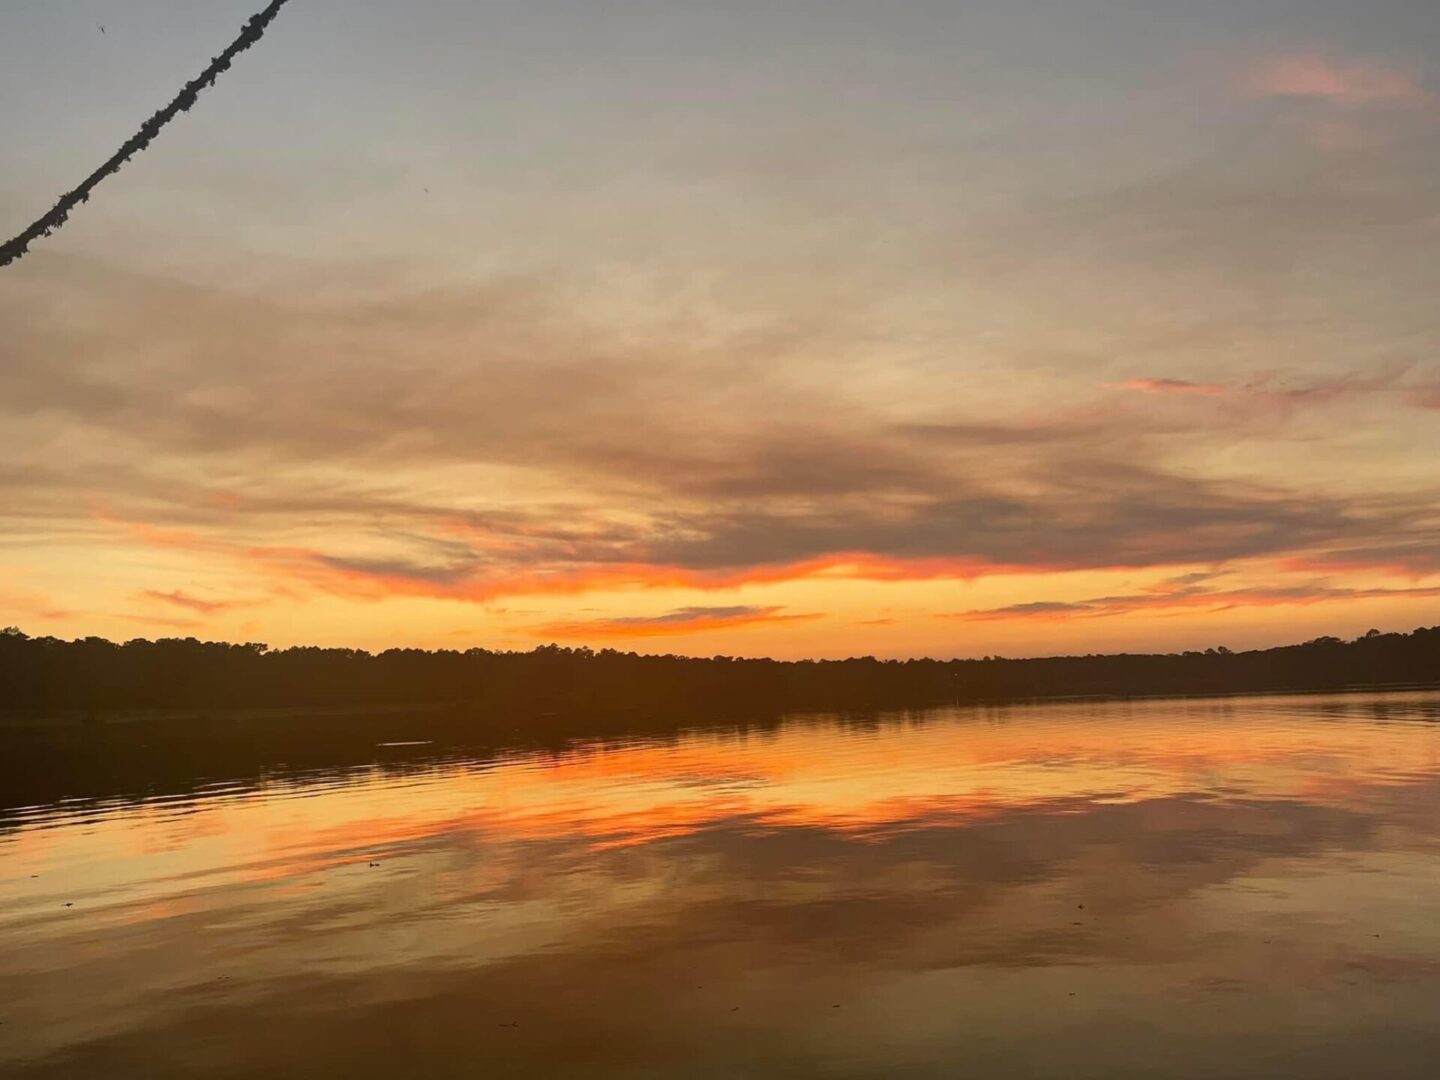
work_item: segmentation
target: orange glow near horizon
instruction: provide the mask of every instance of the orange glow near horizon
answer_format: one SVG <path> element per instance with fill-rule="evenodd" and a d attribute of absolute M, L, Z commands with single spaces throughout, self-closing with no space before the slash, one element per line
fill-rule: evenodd
<path fill-rule="evenodd" d="M 1348 556 L 1101 568 L 928 558 L 899 559 L 853 551 L 778 565 L 712 570 L 639 562 L 597 562 L 569 568 L 547 552 L 544 568 L 520 569 L 501 544 L 474 565 L 410 570 L 381 553 L 343 557 L 326 556 L 307 536 L 282 545 L 258 545 L 226 528 L 194 529 L 152 525 L 100 511 L 95 523 L 119 535 L 143 566 L 156 554 L 194 569 L 115 595 L 126 610 L 97 618 L 96 608 L 69 608 L 43 591 L 43 572 L 10 573 L 20 624 L 40 633 L 65 625 L 126 638 L 141 630 L 288 644 L 340 644 L 382 648 L 398 643 L 526 648 L 538 640 L 629 646 L 684 640 L 686 652 L 781 656 L 1034 654 L 1097 647 L 1189 648 L 1228 640 L 1232 647 L 1306 639 L 1311 609 L 1341 614 L 1341 634 L 1423 625 L 1440 593 L 1440 583 L 1423 569 L 1398 579 L 1384 568 L 1364 572 L 1351 562 L 1340 577 L 1323 562 Z M 379 634 L 353 635 L 355 610 L 386 621 Z M 290 612 L 283 636 L 265 628 L 282 611 Z M 1085 627 L 1082 639 L 1047 628 Z M 1193 618 L 1205 619 L 1204 637 L 1193 633 Z M 194 584 L 218 576 L 220 589 Z"/>
<path fill-rule="evenodd" d="M 1094 15 L 1099 64 L 999 4 L 994 42 L 900 18 L 864 30 L 842 19 L 809 29 L 829 45 L 761 61 L 794 27 L 781 8 L 684 41 L 685 73 L 623 52 L 605 64 L 547 58 L 534 85 L 504 57 L 482 90 L 467 58 L 405 75 L 418 107 L 368 116 L 339 106 L 375 92 L 356 69 L 326 62 L 313 139 L 257 120 L 289 114 L 268 96 L 318 68 L 282 65 L 231 104 L 261 110 L 224 141 L 180 125 L 148 156 L 154 181 L 113 184 L 97 206 L 10 268 L 0 302 L 0 625 L 57 637 L 183 636 L 287 645 L 529 648 L 539 641 L 749 657 L 960 656 L 1259 647 L 1440 624 L 1440 333 L 1431 314 L 1440 274 L 1432 249 L 1440 89 L 1415 35 L 1257 36 L 1232 13 L 1206 10 L 1203 38 L 1169 35 L 1136 49 L 1131 19 Z M 50 67 L 32 73 L 38 110 L 21 115 L 15 193 L 49 189 L 70 124 Z M 139 84 L 89 96 L 118 125 L 152 96 Z M 857 109 L 853 58 L 917 57 L 872 73 Z M 388 59 L 393 35 L 372 36 L 382 11 L 353 30 Z M 568 16 L 546 8 L 504 14 L 531 29 Z M 686 108 L 612 108 L 643 84 L 643 101 L 687 102 Z M 457 8 L 445 17 L 468 27 L 500 14 Z M 150 39 L 157 71 L 181 60 Z M 71 78 L 97 78 L 92 57 Z"/>

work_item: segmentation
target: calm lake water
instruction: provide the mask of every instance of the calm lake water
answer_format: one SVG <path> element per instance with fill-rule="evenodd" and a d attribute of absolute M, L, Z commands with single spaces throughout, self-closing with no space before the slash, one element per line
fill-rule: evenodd
<path fill-rule="evenodd" d="M 956 709 L 867 720 L 799 716 L 768 732 L 700 730 L 669 740 L 595 742 L 562 752 L 475 756 L 423 746 L 377 746 L 372 766 L 198 787 L 184 796 L 36 806 L 0 816 L 0 1075 L 32 1077 L 937 1077 L 1412 1077 L 1432 1074 L 1440 1049 L 1440 694 L 1400 693 Z"/>

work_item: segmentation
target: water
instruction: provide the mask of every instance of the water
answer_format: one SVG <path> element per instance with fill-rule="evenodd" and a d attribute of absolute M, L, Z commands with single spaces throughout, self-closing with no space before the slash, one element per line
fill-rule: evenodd
<path fill-rule="evenodd" d="M 1406 693 L 1006 707 L 855 720 L 800 716 L 766 732 L 695 731 L 671 740 L 594 742 L 564 752 L 475 756 L 427 745 L 376 748 L 373 766 L 199 786 L 182 795 L 27 807 L 0 816 L 0 1075 L 31 1077 L 313 1076 L 754 1077 L 1407 1077 L 1430 1074 L 1440 1036 L 1440 694 Z"/>

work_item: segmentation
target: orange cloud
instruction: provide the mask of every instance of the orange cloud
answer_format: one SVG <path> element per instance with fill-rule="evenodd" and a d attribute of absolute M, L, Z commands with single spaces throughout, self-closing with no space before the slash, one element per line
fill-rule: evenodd
<path fill-rule="evenodd" d="M 147 546 L 229 557 L 256 566 L 277 583 L 300 582 L 316 590 L 348 598 L 378 600 L 394 595 L 485 603 L 508 595 L 573 595 L 601 591 L 668 589 L 729 590 L 745 586 L 824 578 L 867 581 L 972 580 L 986 575 L 1035 572 L 1041 569 L 1070 569 L 1064 566 L 1041 567 L 995 562 L 973 557 L 897 558 L 865 552 L 844 552 L 787 563 L 710 570 L 637 562 L 597 563 L 495 573 L 467 565 L 432 567 L 411 565 L 392 560 L 336 557 L 306 548 L 254 546 L 208 538 L 187 530 L 160 528 L 99 513 L 96 517 L 119 528 L 134 541 Z M 155 593 L 152 598 L 179 603 L 172 594 Z"/>
<path fill-rule="evenodd" d="M 138 598 L 158 601 L 176 606 L 205 615 L 210 615 L 249 605 L 254 602 L 236 601 L 211 601 L 191 596 L 180 590 L 168 592 L 153 590 L 145 590 L 138 594 Z"/>
<path fill-rule="evenodd" d="M 1391 547 L 1338 551 L 1298 556 L 1282 560 L 1279 565 L 1282 570 L 1309 573 L 1331 574 L 1361 571 L 1396 575 L 1413 580 L 1420 580 L 1440 573 L 1440 544 L 1428 539 L 1423 541 L 1408 543 L 1398 543 Z"/>
<path fill-rule="evenodd" d="M 591 640 L 673 636 L 762 624 L 770 624 L 813 620 L 822 617 L 818 614 L 781 614 L 781 607 L 736 606 L 732 607 L 693 607 L 678 609 L 660 616 L 615 618 L 583 621 L 551 623 L 535 628 L 532 632 L 536 637 Z"/>
<path fill-rule="evenodd" d="M 1040 566 L 991 562 L 977 558 L 904 559 L 865 553 L 847 553 L 782 564 L 708 570 L 661 564 L 617 563 L 496 574 L 438 575 L 345 562 L 316 552 L 293 549 L 239 548 L 239 556 L 265 564 L 288 578 L 301 580 L 320 591 L 352 598 L 377 600 L 396 595 L 484 603 L 507 596 L 574 595 L 595 592 L 670 589 L 725 591 L 746 586 L 826 579 L 886 582 L 942 580 L 974 580 L 984 576 L 1073 570 L 1080 567 L 1059 564 Z M 1099 569 L 1134 569 L 1128 563 Z"/>
<path fill-rule="evenodd" d="M 128 614 L 121 613 L 113 617 L 128 622 L 146 626 L 153 626 L 174 629 L 194 629 L 201 626 L 202 622 L 196 619 L 178 618 L 159 616 Z"/>
<path fill-rule="evenodd" d="M 1151 394 L 1197 395 L 1210 397 L 1227 396 L 1230 404 L 1276 410 L 1289 410 L 1304 406 L 1318 406 L 1370 394 L 1407 389 L 1399 383 L 1402 372 L 1397 370 L 1363 378 L 1351 377 L 1299 385 L 1286 385 L 1283 377 L 1273 372 L 1262 373 L 1235 384 L 1200 383 L 1187 380 L 1158 377 L 1138 377 L 1108 385 L 1119 389 Z M 1412 389 L 1412 401 L 1421 405 L 1428 388 Z"/>
<path fill-rule="evenodd" d="M 22 618 L 46 621 L 60 621 L 76 616 L 79 612 L 57 606 L 48 596 L 32 591 L 7 591 L 0 591 L 0 610 L 20 615 Z"/>
<path fill-rule="evenodd" d="M 900 558 L 864 552 L 848 552 L 778 564 L 715 569 L 637 562 L 503 562 L 489 552 L 466 551 L 466 557 L 437 565 L 382 558 L 339 557 L 306 548 L 253 546 L 138 523 L 115 521 L 137 543 L 235 559 L 260 573 L 273 593 L 295 596 L 306 591 L 354 600 L 379 601 L 399 596 L 484 604 L 502 597 L 666 590 L 727 591 L 749 585 L 832 580 L 884 582 L 975 579 L 983 576 L 1098 570 L 1154 569 L 1166 565 L 1161 551 L 1148 552 L 1144 561 L 1097 566 L 1052 559 L 1042 564 L 1013 564 L 976 558 Z M 1047 601 L 957 613 L 950 617 L 969 620 L 1092 618 L 1137 611 L 1214 613 L 1238 607 L 1300 606 L 1335 601 L 1440 595 L 1440 589 L 1345 589 L 1312 582 L 1293 587 L 1214 590 L 1200 580 L 1181 580 L 1136 596 L 1101 597 L 1079 601 Z M 821 616 L 781 616 L 776 609 L 688 608 L 659 617 L 557 622 L 519 631 L 539 637 L 592 640 L 672 636 Z M 1406 562 L 1413 577 L 1433 572 L 1433 547 L 1426 538 L 1401 551 L 1364 553 L 1367 562 Z M 1352 569 L 1362 553 L 1296 554 L 1284 569 L 1316 569 L 1328 556 Z M 145 595 L 204 614 L 208 603 L 177 592 Z"/>

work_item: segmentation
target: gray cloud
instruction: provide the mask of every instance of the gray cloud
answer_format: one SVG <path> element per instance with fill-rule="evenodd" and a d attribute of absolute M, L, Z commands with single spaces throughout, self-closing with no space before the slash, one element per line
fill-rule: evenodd
<path fill-rule="evenodd" d="M 739 605 L 740 606 L 692 606 L 674 610 L 660 616 L 644 617 L 624 617 L 611 620 L 612 624 L 642 626 L 662 626 L 692 622 L 710 619 L 730 619 L 760 615 L 772 614 L 777 608 Z"/>
<path fill-rule="evenodd" d="M 691 606 L 673 610 L 657 616 L 632 616 L 549 623 L 533 628 L 531 633 L 541 637 L 576 638 L 621 638 L 692 633 L 762 623 L 780 623 L 811 620 L 821 616 L 810 613 L 786 613 L 777 606 L 731 605 L 727 606 Z"/>
<path fill-rule="evenodd" d="M 926 400 L 884 411 L 846 382 L 869 372 L 864 339 L 844 344 L 837 327 L 765 325 L 737 333 L 698 316 L 642 326 L 604 325 L 566 308 L 567 288 L 524 278 L 378 301 L 345 295 L 304 307 L 265 295 L 186 285 L 38 256 L 0 306 L 11 333 L 0 345 L 0 390 L 8 425 L 0 535 L 94 539 L 98 511 L 129 520 L 221 531 L 266 546 L 303 528 L 318 567 L 456 593 L 518 567 L 673 566 L 701 572 L 742 571 L 857 553 L 893 560 L 941 560 L 1030 569 L 1160 565 L 1299 555 L 1357 562 L 1382 549 L 1406 550 L 1411 567 L 1440 546 L 1432 493 L 1381 489 L 1363 498 L 1269 479 L 1220 479 L 1189 466 L 1175 435 L 1196 429 L 1152 414 L 1111 408 L 952 418 Z"/>
<path fill-rule="evenodd" d="M 1222 589 L 1184 587 L 1137 594 L 1106 596 L 1074 601 L 1039 601 L 955 613 L 953 617 L 964 620 L 981 621 L 1028 618 L 1086 618 L 1122 615 L 1144 610 L 1161 610 L 1192 607 L 1216 612 L 1239 606 L 1297 606 L 1336 601 L 1401 598 L 1432 598 L 1440 596 L 1440 587 L 1386 588 L 1355 588 L 1335 585 L 1324 580 L 1295 586 Z"/>

